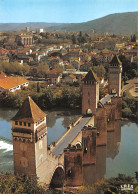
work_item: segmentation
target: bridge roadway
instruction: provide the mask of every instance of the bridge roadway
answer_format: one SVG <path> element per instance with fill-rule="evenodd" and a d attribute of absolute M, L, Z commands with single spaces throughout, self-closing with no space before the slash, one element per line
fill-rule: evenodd
<path fill-rule="evenodd" d="M 61 140 L 52 151 L 52 155 L 53 154 L 56 156 L 58 156 L 62 154 L 65 148 L 67 148 L 69 144 L 73 141 L 83 128 L 88 122 L 91 118 L 92 117 L 82 117 L 75 126 L 71 128 L 69 132 L 67 133 L 63 139 L 61 139 Z"/>
<path fill-rule="evenodd" d="M 108 95 L 101 99 L 100 101 L 103 105 L 107 103 L 105 102 L 107 102 L 114 96 L 116 95 L 113 94 L 108 94 Z"/>

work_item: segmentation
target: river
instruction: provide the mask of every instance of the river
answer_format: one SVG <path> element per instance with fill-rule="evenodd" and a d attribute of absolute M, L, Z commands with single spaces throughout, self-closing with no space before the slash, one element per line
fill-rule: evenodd
<path fill-rule="evenodd" d="M 107 146 L 101 147 L 97 149 L 97 162 L 95 166 L 89 167 L 83 170 L 85 175 L 86 173 L 86 178 L 87 182 L 91 182 L 89 175 L 87 178 L 87 172 L 94 171 L 96 175 L 95 176 L 96 179 L 105 177 L 109 178 L 112 177 L 116 177 L 120 173 L 132 176 L 135 176 L 135 171 L 138 171 L 138 128 L 137 124 L 130 121 L 116 121 L 116 130 L 113 132 L 108 132 Z M 0 108 L 0 171 L 8 171 L 10 170 L 13 174 L 13 148 L 12 144 L 11 125 L 11 118 L 16 114 L 17 110 L 13 110 L 6 108 Z M 75 121 L 81 114 L 80 110 L 50 110 L 45 112 L 49 115 L 47 116 L 48 136 L 48 144 L 59 139 L 66 131 L 69 124 Z"/>

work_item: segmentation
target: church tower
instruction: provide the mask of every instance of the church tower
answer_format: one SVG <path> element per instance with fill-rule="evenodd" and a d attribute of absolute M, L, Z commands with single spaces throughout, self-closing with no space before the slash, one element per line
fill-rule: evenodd
<path fill-rule="evenodd" d="M 109 64 L 109 68 L 108 83 L 108 90 L 109 94 L 113 93 L 117 93 L 117 96 L 121 96 L 121 79 L 122 67 L 122 63 L 116 55 L 112 58 L 112 59 L 110 63 Z"/>
<path fill-rule="evenodd" d="M 47 130 L 46 119 L 46 115 L 35 103 L 29 96 L 24 102 L 23 104 L 17 113 L 12 119 L 12 133 L 13 139 L 14 161 L 14 173 L 17 174 L 21 175 L 22 174 L 32 176 L 36 176 L 38 167 L 43 163 L 47 156 Z"/>
<path fill-rule="evenodd" d="M 99 99 L 99 84 L 98 79 L 94 72 L 91 69 L 87 74 L 83 80 L 82 91 L 82 114 L 86 115 L 87 114 L 91 113 L 95 114 L 96 112 L 97 106 Z"/>

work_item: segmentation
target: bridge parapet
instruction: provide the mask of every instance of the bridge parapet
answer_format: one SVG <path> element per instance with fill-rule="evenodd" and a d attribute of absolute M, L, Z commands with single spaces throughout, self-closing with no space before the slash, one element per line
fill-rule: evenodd
<path fill-rule="evenodd" d="M 55 144 L 52 148 L 51 150 L 53 150 L 53 148 L 57 146 L 64 138 L 70 131 L 70 130 L 78 124 L 79 124 L 79 122 L 82 118 L 82 116 L 81 116 L 77 119 L 78 120 L 74 122 L 76 123 L 72 123 L 69 128 L 63 136 L 61 136 L 61 137 Z"/>

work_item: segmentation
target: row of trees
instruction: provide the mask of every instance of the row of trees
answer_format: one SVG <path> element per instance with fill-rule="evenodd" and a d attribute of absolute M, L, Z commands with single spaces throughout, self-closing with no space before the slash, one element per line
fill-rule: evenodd
<path fill-rule="evenodd" d="M 56 191 L 52 191 L 52 189 L 47 188 L 44 184 L 44 186 L 39 185 L 38 180 L 38 179 L 34 177 L 32 178 L 24 176 L 15 176 L 8 173 L 2 173 L 0 176 L 0 193 L 11 193 L 9 194 L 18 193 L 35 194 L 39 193 L 43 194 L 46 193 L 48 194 L 57 193 Z M 80 187 L 76 193 L 83 194 L 102 194 L 122 193 L 121 188 L 121 184 L 122 186 L 127 185 L 133 185 L 133 193 L 137 193 L 138 191 L 138 190 L 134 181 L 134 178 L 123 174 L 119 174 L 118 177 L 107 179 L 103 179 L 98 181 L 92 186 L 88 186 Z M 126 190 L 125 194 L 127 192 Z"/>
<path fill-rule="evenodd" d="M 86 33 L 82 33 L 81 30 L 78 35 L 73 34 L 71 37 L 72 43 L 75 44 L 82 44 L 88 42 L 92 41 L 91 40 L 90 36 Z"/>
<path fill-rule="evenodd" d="M 79 87 L 75 87 L 77 88 L 72 89 L 72 87 L 65 86 L 67 87 L 63 88 L 59 88 L 59 90 L 55 95 L 55 92 L 50 89 L 45 89 L 42 91 L 38 89 L 39 87 L 37 86 L 37 93 L 32 94 L 32 98 L 38 105 L 39 106 L 44 109 L 54 107 L 74 108 L 82 106 L 81 105 L 81 88 Z"/>
<path fill-rule="evenodd" d="M 42 88 L 38 83 L 32 85 L 31 88 L 26 88 L 21 91 L 19 91 L 15 93 L 6 93 L 2 95 L 0 95 L 0 105 L 6 107 L 12 107 L 17 108 L 21 106 L 24 100 L 28 95 L 32 97 L 32 98 L 37 104 L 37 105 L 43 109 L 45 109 L 55 107 L 73 108 L 80 107 L 81 105 L 81 88 L 79 87 L 73 87 L 73 89 L 69 86 L 63 87 L 59 87 L 56 92 L 56 90 Z"/>
<path fill-rule="evenodd" d="M 9 75 L 11 74 L 20 75 L 24 75 L 28 74 L 30 69 L 29 65 L 25 64 L 25 63 L 22 65 L 17 62 L 11 62 L 13 63 L 5 62 L 0 62 L 0 71 L 2 71 Z"/>
<path fill-rule="evenodd" d="M 38 66 L 34 68 L 30 68 L 30 66 L 28 64 L 24 63 L 25 64 L 20 64 L 17 62 L 10 62 L 12 63 L 6 62 L 1 62 L 0 65 L 0 71 L 2 71 L 6 73 L 8 75 L 14 74 L 15 75 L 26 75 L 39 76 L 44 77 L 42 76 L 46 75 L 49 70 L 49 65 L 48 67 L 47 63 L 43 62 L 39 63 L 39 65 Z"/>
<path fill-rule="evenodd" d="M 39 34 L 42 36 L 42 39 L 38 39 L 37 42 L 39 44 L 56 44 L 63 43 L 72 42 L 74 44 L 82 44 L 88 42 L 92 41 L 91 40 L 91 38 L 88 33 L 83 33 L 80 31 L 79 33 L 75 32 L 77 33 L 67 32 L 68 33 L 64 32 L 54 33 L 55 34 L 48 32 Z"/>

